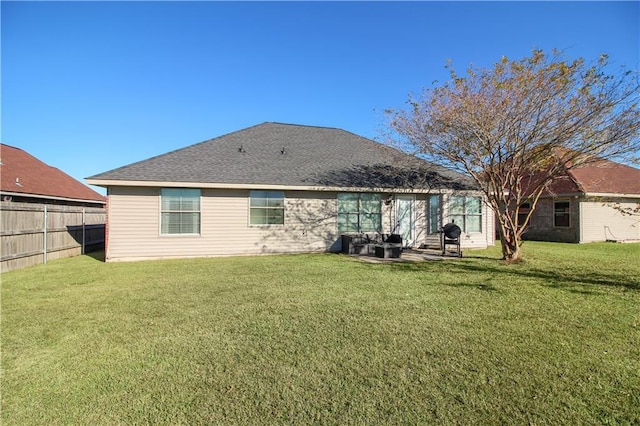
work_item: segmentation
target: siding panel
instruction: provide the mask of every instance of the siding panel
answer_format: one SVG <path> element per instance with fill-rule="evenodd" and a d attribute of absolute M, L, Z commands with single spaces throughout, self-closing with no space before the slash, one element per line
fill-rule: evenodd
<path fill-rule="evenodd" d="M 309 192 L 286 192 L 285 197 L 285 225 L 249 226 L 249 190 L 203 190 L 201 201 L 201 236 L 161 236 L 159 230 L 159 190 L 144 188 L 114 188 L 110 194 L 110 226 L 109 259 L 209 256 L 317 251 L 325 251 L 331 249 L 338 239 L 335 215 L 336 210 L 335 193 L 318 194 Z"/>
<path fill-rule="evenodd" d="M 253 226 L 249 225 L 249 190 L 223 189 L 202 189 L 201 200 L 201 234 L 197 236 L 160 236 L 160 188 L 126 187 L 111 187 L 109 199 L 109 251 L 106 258 L 110 261 L 181 257 L 198 257 L 254 254 L 338 251 L 340 247 L 340 239 L 337 233 L 337 192 L 285 191 L 285 225 Z M 426 196 L 419 194 L 416 203 L 416 233 L 418 246 L 426 237 Z M 392 215 L 395 210 L 383 203 L 382 218 L 383 232 L 389 232 L 395 220 Z M 465 242 L 465 247 L 487 247 L 487 236 L 484 232 Z"/>
<path fill-rule="evenodd" d="M 621 241 L 622 240 L 640 240 L 640 218 L 623 214 L 609 203 L 598 201 L 581 201 L 582 227 L 582 238 L 581 242 L 591 242 L 611 240 Z M 635 208 L 638 203 L 629 201 L 620 203 L 621 207 Z"/>

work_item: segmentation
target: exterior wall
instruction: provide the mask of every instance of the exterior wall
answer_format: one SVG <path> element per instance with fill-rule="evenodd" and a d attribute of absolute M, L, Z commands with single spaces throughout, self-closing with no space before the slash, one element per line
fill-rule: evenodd
<path fill-rule="evenodd" d="M 461 236 L 460 244 L 462 249 L 475 249 L 486 248 L 486 247 L 495 245 L 495 224 L 494 213 L 487 203 L 483 201 L 482 208 L 482 217 L 481 232 L 463 233 Z M 449 207 L 449 196 L 454 195 L 467 195 L 456 193 L 454 194 L 444 194 L 442 202 L 442 224 L 451 223 L 448 205 Z M 469 193 L 468 195 L 480 195 L 476 193 Z M 440 244 L 439 239 L 438 235 L 438 244 Z"/>
<path fill-rule="evenodd" d="M 580 203 L 582 230 L 581 242 L 591 242 L 612 240 L 616 241 L 633 240 L 640 240 L 640 217 L 636 216 L 625 215 L 613 206 L 612 203 L 605 200 L 582 200 Z M 619 207 L 632 209 L 637 207 L 640 200 L 623 199 L 619 201 Z"/>
<path fill-rule="evenodd" d="M 594 242 L 612 240 L 618 241 L 631 240 L 640 240 L 640 218 L 623 214 L 617 209 L 613 207 L 613 203 L 609 200 L 590 199 L 583 197 L 568 197 L 564 198 L 546 198 L 540 200 L 525 234 L 524 238 L 530 240 L 578 243 Z M 554 227 L 554 201 L 570 201 L 570 227 Z M 636 208 L 640 200 L 628 199 L 616 200 L 621 208 Z"/>
<path fill-rule="evenodd" d="M 576 243 L 580 242 L 580 203 L 578 197 L 569 197 L 565 198 L 541 198 L 538 203 L 536 208 L 531 217 L 529 225 L 523 236 L 524 239 L 529 240 L 560 242 Z M 554 202 L 568 201 L 570 204 L 570 227 L 554 227 Z"/>
<path fill-rule="evenodd" d="M 109 243 L 108 260 L 183 257 L 193 257 L 340 250 L 336 218 L 336 193 L 316 193 L 297 191 L 285 192 L 285 225 L 249 226 L 249 190 L 229 190 L 203 189 L 201 196 L 201 236 L 160 236 L 160 205 L 159 188 L 112 187 L 110 191 L 109 202 Z"/>
<path fill-rule="evenodd" d="M 295 191 L 285 191 L 285 225 L 249 226 L 249 190 L 229 189 L 203 189 L 201 193 L 201 234 L 197 236 L 176 235 L 170 236 L 160 235 L 160 188 L 138 187 L 110 187 L 109 192 L 108 250 L 106 258 L 110 261 L 146 259 L 282 253 L 340 251 L 341 239 L 337 229 L 337 192 Z M 427 235 L 427 194 L 417 194 L 414 209 L 416 247 L 435 237 Z M 493 244 L 493 213 L 485 207 L 483 214 L 483 233 L 463 236 L 463 248 L 484 247 Z M 382 193 L 382 233 L 389 233 L 395 227 L 395 204 L 391 195 Z"/>

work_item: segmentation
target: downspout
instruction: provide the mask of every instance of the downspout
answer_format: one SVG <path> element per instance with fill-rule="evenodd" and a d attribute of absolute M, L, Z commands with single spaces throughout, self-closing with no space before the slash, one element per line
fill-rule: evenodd
<path fill-rule="evenodd" d="M 576 219 L 577 225 L 578 227 L 579 239 L 578 243 L 582 243 L 584 240 L 583 229 L 582 225 L 583 215 L 583 203 L 582 203 L 580 198 L 576 196 L 576 201 L 578 204 L 578 216 Z"/>

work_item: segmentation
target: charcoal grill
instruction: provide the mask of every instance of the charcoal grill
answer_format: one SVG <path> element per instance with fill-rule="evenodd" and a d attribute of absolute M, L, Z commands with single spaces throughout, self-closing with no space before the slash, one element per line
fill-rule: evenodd
<path fill-rule="evenodd" d="M 454 253 L 459 257 L 462 257 L 460 242 L 460 237 L 462 233 L 461 228 L 452 222 L 447 224 L 442 227 L 441 232 L 441 239 L 442 255 L 444 256 L 447 252 L 447 246 L 454 246 L 454 251 L 451 252 Z"/>

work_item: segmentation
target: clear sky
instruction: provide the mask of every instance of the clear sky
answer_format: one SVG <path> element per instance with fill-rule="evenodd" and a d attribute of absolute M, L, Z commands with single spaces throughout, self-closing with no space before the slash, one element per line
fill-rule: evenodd
<path fill-rule="evenodd" d="M 570 58 L 596 59 L 601 52 L 609 53 L 612 63 L 634 69 L 640 68 L 640 2 L 76 2 L 1 2 L 1 142 L 20 148 L 84 182 L 83 178 L 266 121 L 336 127 L 373 139 L 380 135 L 383 109 L 403 107 L 408 95 L 447 78 L 444 62 L 449 58 L 460 72 L 470 64 L 488 67 L 503 55 L 516 59 L 529 55 L 532 49 L 563 49 Z"/>

